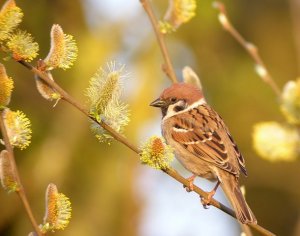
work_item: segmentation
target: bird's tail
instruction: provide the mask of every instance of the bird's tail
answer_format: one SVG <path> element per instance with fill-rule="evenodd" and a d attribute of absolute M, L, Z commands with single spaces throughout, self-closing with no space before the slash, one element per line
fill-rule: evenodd
<path fill-rule="evenodd" d="M 221 185 L 223 190 L 231 203 L 235 211 L 237 218 L 241 223 L 246 224 L 256 224 L 257 222 L 256 218 L 246 202 L 246 201 L 238 185 L 238 183 L 235 179 L 234 180 L 235 176 L 226 176 L 226 177 L 222 179 Z"/>

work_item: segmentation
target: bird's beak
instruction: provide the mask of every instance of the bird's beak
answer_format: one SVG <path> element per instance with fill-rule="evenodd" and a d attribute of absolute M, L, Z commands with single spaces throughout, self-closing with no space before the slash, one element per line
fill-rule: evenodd
<path fill-rule="evenodd" d="M 166 102 L 160 98 L 159 98 L 155 100 L 151 103 L 150 102 L 150 106 L 157 107 L 162 107 L 166 106 Z"/>

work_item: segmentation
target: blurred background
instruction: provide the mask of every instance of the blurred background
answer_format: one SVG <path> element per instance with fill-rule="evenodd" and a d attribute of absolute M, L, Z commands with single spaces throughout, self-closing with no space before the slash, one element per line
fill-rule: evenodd
<path fill-rule="evenodd" d="M 196 194 L 186 192 L 180 184 L 162 173 L 140 164 L 137 155 L 119 143 L 114 142 L 110 145 L 99 143 L 89 130 L 89 121 L 79 112 L 64 102 L 59 102 L 55 108 L 38 94 L 31 72 L 12 61 L 5 63 L 8 74 L 16 81 L 10 109 L 24 111 L 31 120 L 33 133 L 32 144 L 25 151 L 16 151 L 16 161 L 35 216 L 40 223 L 44 214 L 44 193 L 48 183 L 55 183 L 60 191 L 71 199 L 73 212 L 70 224 L 65 230 L 55 235 L 152 236 L 240 235 L 240 226 L 235 220 L 213 207 L 204 210 Z M 246 197 L 260 224 L 278 235 L 300 235 L 300 162 L 270 162 L 257 156 L 253 150 L 252 137 L 253 125 L 257 122 L 274 120 L 283 121 L 275 94 L 254 72 L 254 63 L 246 53 L 220 25 L 217 19 L 218 12 L 212 8 L 212 1 L 198 0 L 197 15 L 188 23 L 179 28 L 177 32 L 167 36 L 167 43 L 177 73 L 180 78 L 182 68 L 187 65 L 191 66 L 201 78 L 207 100 L 223 117 L 245 158 L 249 177 L 240 179 L 246 190 Z M 119 0 L 72 0 L 42 0 L 36 1 L 24 0 L 17 2 L 25 14 L 21 28 L 28 30 L 40 45 L 39 57 L 44 59 L 48 52 L 50 43 L 49 34 L 52 24 L 60 24 L 66 33 L 74 36 L 78 43 L 79 55 L 75 65 L 67 71 L 55 70 L 53 74 L 57 82 L 79 101 L 86 104 L 85 90 L 91 77 L 99 67 L 112 60 L 126 64 L 130 77 L 125 82 L 124 100 L 130 105 L 131 121 L 125 133 L 129 140 L 138 145 L 154 134 L 160 135 L 160 111 L 148 106 L 170 82 L 161 70 L 162 58 L 148 19 L 138 0 L 123 1 Z M 297 79 L 300 67 L 300 41 L 299 34 L 300 20 L 295 18 L 300 15 L 299 0 L 272 0 L 232 1 L 226 0 L 226 4 L 231 21 L 247 39 L 257 45 L 267 67 L 281 88 L 287 81 Z M 25 235 L 32 230 L 28 219 L 17 196 L 0 189 L 0 235 Z M 167 1 L 154 0 L 153 3 L 157 17 L 162 18 L 167 7 Z M 211 190 L 213 184 L 199 178 L 196 183 L 205 190 Z M 189 176 L 175 160 L 173 166 L 185 176 Z M 229 205 L 219 189 L 215 198 Z"/>

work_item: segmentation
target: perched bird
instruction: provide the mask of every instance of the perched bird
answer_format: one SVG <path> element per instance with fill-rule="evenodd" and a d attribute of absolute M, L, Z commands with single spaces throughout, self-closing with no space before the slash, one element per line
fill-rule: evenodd
<path fill-rule="evenodd" d="M 201 90 L 193 85 L 184 83 L 176 83 L 163 91 L 159 98 L 154 101 L 149 105 L 161 108 L 162 114 L 162 133 L 168 144 L 174 148 L 176 157 L 183 166 L 194 174 L 188 179 L 190 183 L 189 187 L 192 191 L 194 178 L 198 176 L 217 182 L 216 186 L 212 191 L 208 193 L 208 198 L 204 200 L 204 204 L 209 204 L 219 185 L 220 185 L 234 208 L 237 218 L 242 223 L 247 224 L 249 223 L 256 224 L 257 220 L 245 200 L 240 190 L 238 182 L 240 171 L 247 176 L 244 159 L 240 152 L 222 118 L 206 102 Z"/>

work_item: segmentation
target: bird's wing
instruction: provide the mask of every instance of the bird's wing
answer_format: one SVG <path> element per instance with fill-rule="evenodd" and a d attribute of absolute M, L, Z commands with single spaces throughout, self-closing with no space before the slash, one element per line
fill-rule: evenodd
<path fill-rule="evenodd" d="M 175 119 L 173 121 L 171 132 L 172 138 L 180 144 L 192 154 L 197 157 L 202 159 L 210 163 L 235 175 L 239 175 L 239 169 L 241 169 L 246 176 L 247 174 L 244 160 L 221 117 L 210 107 L 207 105 L 201 105 L 186 112 L 177 114 Z"/>

